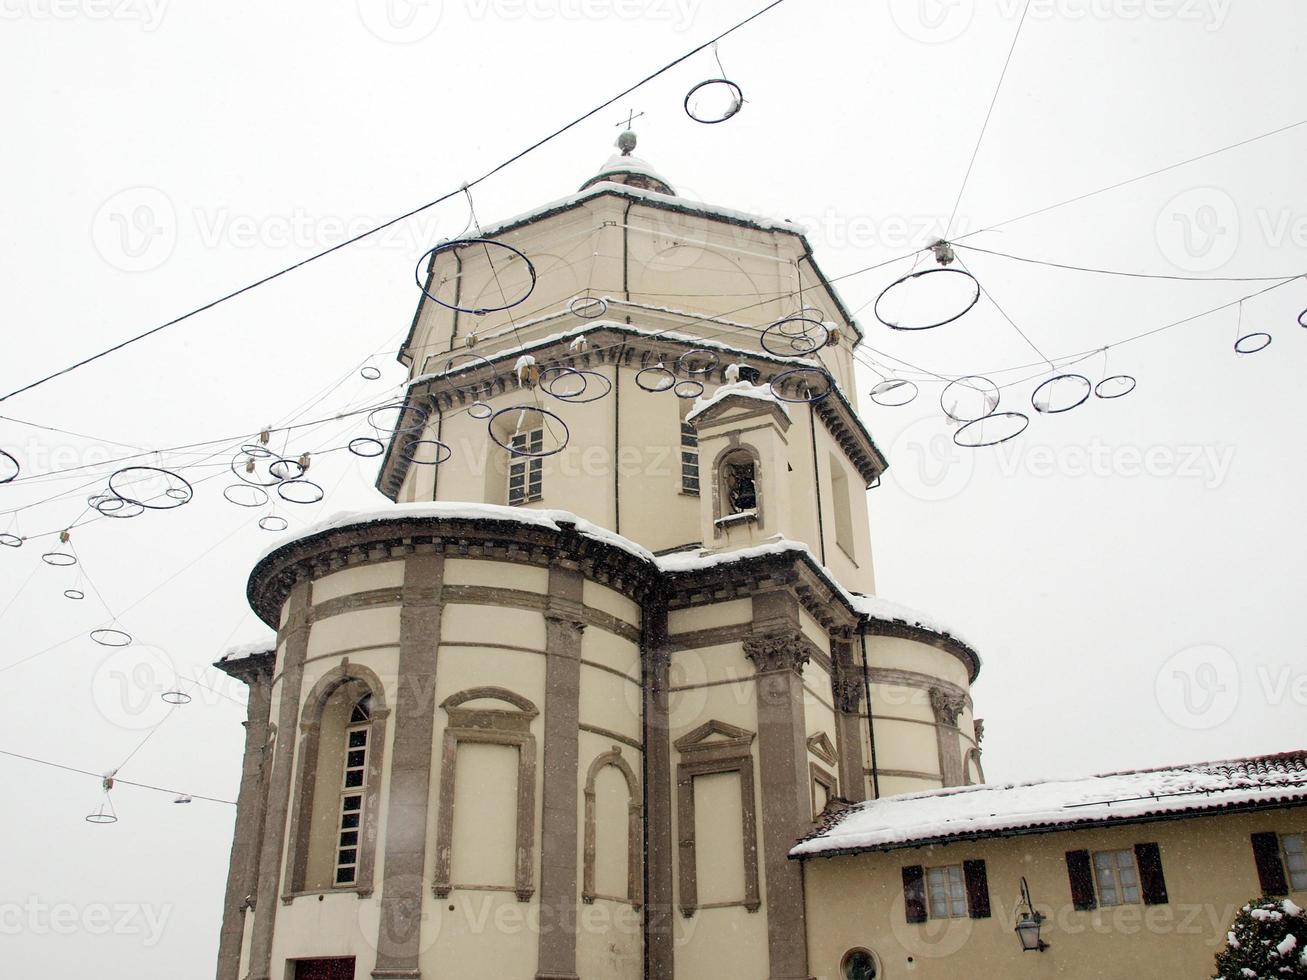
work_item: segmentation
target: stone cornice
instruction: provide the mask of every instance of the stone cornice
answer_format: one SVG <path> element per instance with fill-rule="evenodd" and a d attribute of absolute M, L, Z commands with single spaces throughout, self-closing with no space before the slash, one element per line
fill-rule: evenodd
<path fill-rule="evenodd" d="M 530 353 L 540 364 L 589 369 L 611 364 L 638 370 L 661 362 L 670 364 L 686 352 L 705 345 L 693 337 L 677 338 L 675 329 L 657 335 L 615 322 L 602 321 L 523 345 L 494 351 L 489 343 L 474 350 L 489 363 L 473 362 L 455 374 L 460 388 L 479 390 L 483 399 L 523 390 L 512 367 L 521 354 Z M 829 396 L 814 404 L 814 412 L 869 486 L 874 485 L 888 464 L 841 390 L 833 387 Z M 730 363 L 742 363 L 759 371 L 759 383 L 766 384 L 784 371 L 812 364 L 810 360 L 776 357 L 763 351 L 744 349 L 714 341 L 710 347 L 721 352 L 721 361 L 711 372 L 696 377 L 705 383 L 725 383 L 724 371 Z M 419 407 L 432 410 L 432 415 L 467 408 L 477 399 L 469 392 L 455 389 L 437 376 L 422 376 L 412 381 L 404 398 L 410 412 Z M 410 465 L 397 450 L 397 440 L 392 438 L 382 458 L 375 486 L 391 500 L 395 500 Z M 579 337 L 586 337 L 590 350 L 573 350 L 570 345 Z"/>
<path fill-rule="evenodd" d="M 252 570 L 246 591 L 251 606 L 264 622 L 275 627 L 281 606 L 298 580 L 319 577 L 341 569 L 423 553 L 507 561 L 544 568 L 554 565 L 576 568 L 587 577 L 641 602 L 656 588 L 657 570 L 646 560 L 613 545 L 572 532 L 569 524 L 558 529 L 489 518 L 461 518 L 409 515 L 342 526 L 294 540 L 265 556 Z"/>
<path fill-rule="evenodd" d="M 222 659 L 213 664 L 214 667 L 250 686 L 263 675 L 270 679 L 274 673 L 276 657 L 275 648 L 234 659 Z"/>

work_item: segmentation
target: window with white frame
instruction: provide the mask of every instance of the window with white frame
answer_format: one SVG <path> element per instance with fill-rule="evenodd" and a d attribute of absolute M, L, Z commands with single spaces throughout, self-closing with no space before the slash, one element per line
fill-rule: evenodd
<path fill-rule="evenodd" d="M 362 832 L 363 804 L 367 778 L 368 746 L 371 722 L 371 696 L 367 695 L 354 705 L 345 734 L 345 752 L 338 829 L 334 882 L 336 886 L 355 885 L 358 874 L 360 837 Z"/>
<path fill-rule="evenodd" d="M 508 473 L 507 501 L 509 505 L 519 505 L 540 500 L 542 496 L 542 460 L 539 455 L 543 450 L 543 427 L 513 434 L 509 444 L 514 453 L 509 460 Z"/>
<path fill-rule="evenodd" d="M 1290 889 L 1294 891 L 1307 890 L 1307 834 L 1296 833 L 1280 835 L 1280 840 L 1285 870 Z"/>
<path fill-rule="evenodd" d="M 928 868 L 926 872 L 926 886 L 929 914 L 932 919 L 963 917 L 967 916 L 966 893 L 962 865 L 957 865 Z"/>
<path fill-rule="evenodd" d="M 1093 852 L 1093 865 L 1098 901 L 1101 906 L 1111 906 L 1141 903 L 1139 879 L 1134 851 L 1122 850 Z"/>
<path fill-rule="evenodd" d="M 681 489 L 683 493 L 698 495 L 700 490 L 698 445 L 697 432 L 692 424 L 682 421 L 681 426 L 680 452 L 681 458 Z"/>

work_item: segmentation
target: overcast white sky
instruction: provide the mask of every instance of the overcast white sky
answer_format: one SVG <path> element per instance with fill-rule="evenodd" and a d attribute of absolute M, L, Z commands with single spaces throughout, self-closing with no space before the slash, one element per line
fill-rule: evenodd
<path fill-rule="evenodd" d="M 156 0 L 0 0 L 0 102 L 4 352 L 0 388 L 11 389 L 452 189 L 756 8 L 734 0 L 369 0 L 337 4 L 174 3 Z M 891 479 L 869 494 L 880 593 L 950 621 L 987 659 L 973 696 L 987 724 L 985 764 L 991 781 L 1114 769 L 1297 748 L 1307 697 L 1303 671 L 1302 371 L 1307 283 L 1296 282 L 1245 305 L 1244 326 L 1274 335 L 1267 351 L 1238 358 L 1232 309 L 1109 352 L 1106 372 L 1138 376 L 1132 396 L 1034 420 L 1021 440 L 977 453 L 953 449 L 932 384 L 907 408 L 864 407 L 869 427 L 891 460 Z M 635 94 L 641 152 L 687 196 L 810 224 L 819 261 L 835 276 L 927 244 L 951 213 L 1020 16 L 1021 0 L 892 0 L 887 4 L 790 0 L 721 45 L 720 58 L 749 101 L 727 125 L 696 126 L 680 110 L 685 90 L 718 70 L 706 53 Z M 0 554 L 0 748 L 99 772 L 121 765 L 168 709 L 147 688 L 178 675 L 205 683 L 122 767 L 124 778 L 231 800 L 238 786 L 243 694 L 201 667 L 261 630 L 242 599 L 250 562 L 271 537 L 219 496 L 221 464 L 189 507 L 128 522 L 102 521 L 73 535 L 91 586 L 38 560 L 50 537 Z M 1033 0 L 957 214 L 955 237 L 1306 119 L 1301 78 L 1307 7 L 1289 0 Z M 124 452 L 240 435 L 288 418 L 340 378 L 349 378 L 304 419 L 377 395 L 402 377 L 388 352 L 377 383 L 356 378 L 365 357 L 397 347 L 415 307 L 412 264 L 432 241 L 463 229 L 467 210 L 458 200 L 0 407 L 1 414 L 91 435 L 82 439 L 0 421 L 0 442 L 31 474 Z M 233 808 L 122 787 L 112 794 L 121 822 L 101 828 L 82 821 L 103 799 L 94 779 L 0 757 L 6 802 L 0 820 L 9 849 L 0 897 L 5 973 L 28 978 L 66 977 L 91 967 L 108 980 L 209 976 L 214 959 Z M 1288 276 L 1307 270 L 1307 125 L 966 240 L 981 247 L 1071 264 L 1171 275 Z M 1047 355 L 1091 349 L 1239 298 L 1259 285 L 1113 279 L 961 252 L 991 295 Z M 624 110 L 613 107 L 476 189 L 478 215 L 485 223 L 571 192 L 605 160 Z M 986 371 L 1039 359 L 985 299 L 963 320 L 931 333 L 894 334 L 863 312 L 868 346 L 944 374 Z M 314 469 L 331 494 L 296 523 L 379 502 L 370 465 L 336 453 Z M 0 530 L 33 535 L 67 525 L 92 487 L 0 520 Z M 84 634 L 108 620 L 96 590 L 140 642 L 126 655 L 94 646 Z M 841 284 L 851 308 L 870 302 L 910 261 Z M 79 485 L 76 481 L 0 490 L 0 511 Z M 294 451 L 340 443 L 338 425 L 291 442 Z M 1004 390 L 1004 407 L 1027 408 L 1034 381 Z M 61 597 L 69 586 L 91 593 L 80 606 Z M 1080 366 L 1097 381 L 1100 358 Z"/>

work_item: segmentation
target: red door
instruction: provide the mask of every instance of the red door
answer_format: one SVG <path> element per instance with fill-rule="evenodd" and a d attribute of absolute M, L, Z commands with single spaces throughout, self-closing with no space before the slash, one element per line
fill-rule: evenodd
<path fill-rule="evenodd" d="M 329 959 L 300 960 L 296 962 L 295 980 L 354 980 L 354 966 L 355 962 L 353 958 L 335 958 Z"/>

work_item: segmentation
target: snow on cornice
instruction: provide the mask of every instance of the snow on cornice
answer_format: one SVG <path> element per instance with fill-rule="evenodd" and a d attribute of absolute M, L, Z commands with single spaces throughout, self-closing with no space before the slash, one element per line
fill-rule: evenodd
<path fill-rule="evenodd" d="M 776 397 L 769 385 L 754 385 L 746 380 L 720 385 L 711 395 L 698 397 L 685 418 L 685 422 L 690 422 L 724 399 L 733 396 L 757 400 L 779 407 L 788 419 L 789 412 L 783 401 Z"/>
<path fill-rule="evenodd" d="M 958 787 L 888 797 L 858 804 L 829 818 L 825 826 L 790 850 L 792 857 L 829 856 L 843 852 L 890 849 L 963 839 L 1069 829 L 1079 825 L 1139 821 L 1221 810 L 1276 805 L 1286 802 L 1307 803 L 1307 752 L 1301 750 L 1274 755 L 1096 775 L 1086 777 Z"/>
<path fill-rule="evenodd" d="M 609 181 L 600 181 L 583 190 L 482 228 L 478 237 L 493 237 L 551 214 L 571 208 L 588 200 L 606 194 L 614 194 L 658 207 L 674 209 L 709 217 L 718 218 L 768 231 L 780 231 L 804 237 L 807 229 L 792 222 L 764 217 L 641 188 Z"/>
<path fill-rule="evenodd" d="M 270 633 L 263 639 L 229 647 L 219 659 L 218 664 L 227 664 L 248 659 L 254 656 L 276 652 L 277 640 L 275 634 Z"/>

